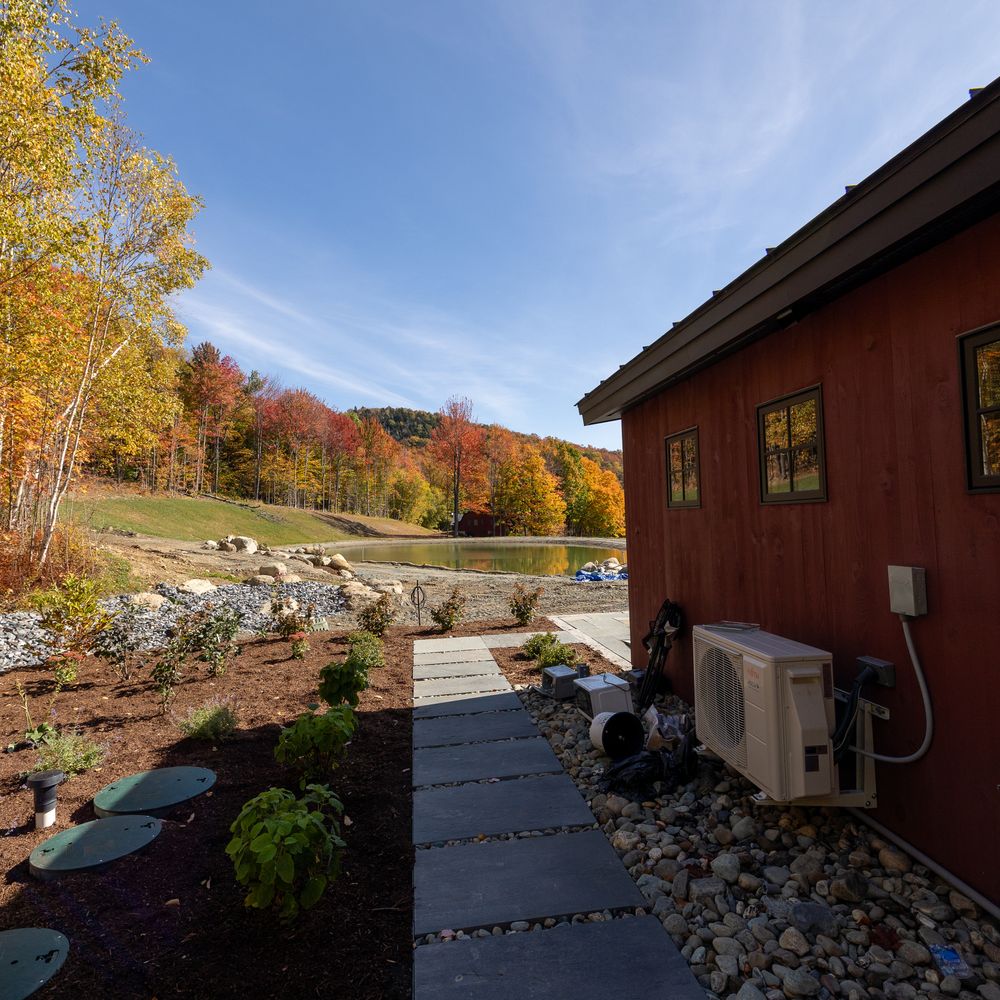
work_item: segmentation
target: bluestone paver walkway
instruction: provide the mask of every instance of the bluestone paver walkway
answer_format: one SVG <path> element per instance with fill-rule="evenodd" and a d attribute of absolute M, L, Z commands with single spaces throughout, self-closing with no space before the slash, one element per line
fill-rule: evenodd
<path fill-rule="evenodd" d="M 413 839 L 417 849 L 414 876 L 414 935 L 418 938 L 447 929 L 468 930 L 610 910 L 628 911 L 644 905 L 644 898 L 596 823 L 593 814 L 493 660 L 489 649 L 519 645 L 527 634 L 415 641 L 413 756 Z M 513 996 L 537 1000 L 603 1000 L 612 995 L 642 996 L 643 1000 L 701 1000 L 704 994 L 657 917 L 630 917 L 599 923 L 560 924 L 548 930 L 420 945 L 414 955 L 414 1000 L 505 1000 Z M 627 655 L 628 616 L 587 615 L 558 620 L 563 641 L 584 641 L 618 663 Z M 534 832 L 533 836 L 479 842 L 481 837 Z M 561 828 L 567 832 L 538 836 L 537 831 Z"/>
<path fill-rule="evenodd" d="M 581 642 L 591 647 L 619 666 L 627 669 L 631 668 L 631 658 L 629 616 L 627 612 L 614 612 L 575 614 L 557 616 L 550 616 L 550 620 L 560 628 L 570 631 L 575 637 L 561 640 L 567 642 Z"/>

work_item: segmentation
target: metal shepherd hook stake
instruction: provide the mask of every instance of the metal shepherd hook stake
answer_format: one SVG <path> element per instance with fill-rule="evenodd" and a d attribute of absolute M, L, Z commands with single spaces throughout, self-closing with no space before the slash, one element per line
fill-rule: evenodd
<path fill-rule="evenodd" d="M 418 582 L 412 590 L 410 597 L 412 604 L 416 608 L 418 617 L 418 627 L 422 626 L 421 617 L 421 609 L 426 600 L 426 594 Z"/>

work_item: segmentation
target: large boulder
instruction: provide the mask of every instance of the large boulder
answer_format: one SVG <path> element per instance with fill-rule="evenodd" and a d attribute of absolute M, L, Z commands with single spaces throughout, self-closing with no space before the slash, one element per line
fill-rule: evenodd
<path fill-rule="evenodd" d="M 275 582 L 275 578 L 271 576 L 262 574 L 258 574 L 247 578 L 244 582 L 248 585 L 252 586 L 271 587 Z"/>
<path fill-rule="evenodd" d="M 266 576 L 277 579 L 285 577 L 288 572 L 288 568 L 286 564 L 281 562 L 274 562 L 261 565 L 258 569 L 258 575 Z"/>
<path fill-rule="evenodd" d="M 181 592 L 200 596 L 216 590 L 216 586 L 209 581 L 204 579 L 191 579 L 176 587 Z"/>
<path fill-rule="evenodd" d="M 354 568 L 350 562 L 342 555 L 338 553 L 330 557 L 330 563 L 329 565 L 338 570 L 344 570 L 349 572 L 353 572 Z"/>
<path fill-rule="evenodd" d="M 223 540 L 218 543 L 217 549 L 224 552 L 233 552 L 237 551 L 235 544 L 231 542 Z"/>
<path fill-rule="evenodd" d="M 149 592 L 141 592 L 130 595 L 129 599 L 129 603 L 140 610 L 149 611 L 157 611 L 167 602 L 167 598 L 160 594 Z"/>
<path fill-rule="evenodd" d="M 301 577 L 296 574 L 289 573 L 281 578 L 282 583 L 288 584 L 301 582 Z"/>
<path fill-rule="evenodd" d="M 375 591 L 358 581 L 351 581 L 344 584 L 341 588 L 341 593 L 349 610 L 356 611 L 368 605 L 377 595 Z"/>
<path fill-rule="evenodd" d="M 257 552 L 259 548 L 258 542 L 250 536 L 235 536 L 231 539 L 231 543 L 235 546 L 236 551 L 245 552 L 248 554 L 253 554 Z"/>
<path fill-rule="evenodd" d="M 214 551 L 219 549 L 219 542 L 212 540 L 207 540 L 203 543 L 202 548 L 206 550 L 210 550 Z"/>

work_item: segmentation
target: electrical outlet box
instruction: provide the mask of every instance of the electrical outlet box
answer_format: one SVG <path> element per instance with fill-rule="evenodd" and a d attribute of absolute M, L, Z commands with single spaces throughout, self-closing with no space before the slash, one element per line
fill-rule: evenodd
<path fill-rule="evenodd" d="M 856 661 L 859 668 L 872 668 L 876 674 L 875 683 L 890 688 L 895 687 L 895 668 L 893 663 L 873 656 L 859 656 Z"/>
<path fill-rule="evenodd" d="M 915 617 L 927 614 L 926 584 L 926 571 L 923 567 L 890 566 L 888 568 L 888 576 L 890 599 L 890 608 L 893 613 Z"/>

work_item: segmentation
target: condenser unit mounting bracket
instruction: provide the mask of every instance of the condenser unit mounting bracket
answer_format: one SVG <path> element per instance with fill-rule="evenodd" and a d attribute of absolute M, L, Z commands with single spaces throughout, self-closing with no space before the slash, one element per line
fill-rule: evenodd
<path fill-rule="evenodd" d="M 859 699 L 859 709 L 881 720 L 888 721 L 892 717 L 889 709 L 881 705 L 863 698 Z M 849 693 L 836 687 L 834 691 L 834 696 L 836 700 L 846 702 L 849 698 Z"/>

